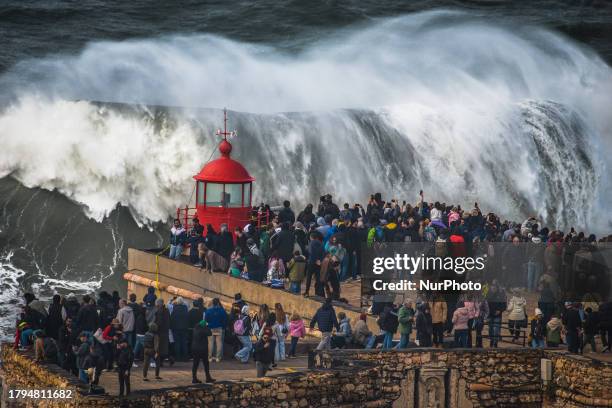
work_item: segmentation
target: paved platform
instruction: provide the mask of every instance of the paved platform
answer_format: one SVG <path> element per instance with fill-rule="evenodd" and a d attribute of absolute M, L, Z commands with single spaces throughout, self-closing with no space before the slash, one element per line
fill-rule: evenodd
<path fill-rule="evenodd" d="M 133 391 L 150 390 L 155 389 L 190 386 L 192 379 L 191 373 L 192 361 L 187 362 L 178 362 L 171 366 L 165 363 L 160 372 L 161 381 L 155 379 L 154 368 L 150 368 L 147 376 L 150 381 L 143 381 L 142 370 L 142 362 L 135 362 L 139 367 L 131 369 L 131 386 Z M 255 362 L 251 359 L 248 363 L 243 364 L 235 360 L 228 359 L 220 362 L 210 363 L 211 375 L 218 381 L 257 380 Z M 308 360 L 307 356 L 298 356 L 300 357 L 279 362 L 276 368 L 268 372 L 267 375 L 283 374 L 307 370 Z M 100 379 L 100 385 L 111 395 L 117 395 L 119 388 L 117 373 L 113 371 L 109 372 L 104 371 Z M 198 372 L 198 378 L 203 382 L 205 377 L 201 363 Z"/>

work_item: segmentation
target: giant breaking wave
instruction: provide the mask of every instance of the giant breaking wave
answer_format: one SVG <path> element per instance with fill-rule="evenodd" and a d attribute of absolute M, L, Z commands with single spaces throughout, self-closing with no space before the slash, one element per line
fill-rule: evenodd
<path fill-rule="evenodd" d="M 373 190 L 413 202 L 418 189 L 424 189 L 428 197 L 467 204 L 477 200 L 482 208 L 492 209 L 509 218 L 537 214 L 551 227 L 575 226 L 601 232 L 612 229 L 610 211 L 610 163 L 612 119 L 612 70 L 593 52 L 567 38 L 544 29 L 489 23 L 455 11 L 434 11 L 375 21 L 334 33 L 299 50 L 288 51 L 269 46 L 240 43 L 210 35 L 177 36 L 143 40 L 91 43 L 77 56 L 56 55 L 40 60 L 23 61 L 0 78 L 3 106 L 0 115 L 0 177 L 8 176 L 27 187 L 56 191 L 81 206 L 86 216 L 103 223 L 121 203 L 141 226 L 169 219 L 178 205 L 185 205 L 193 186 L 192 176 L 215 150 L 214 130 L 221 124 L 221 107 L 230 107 L 230 125 L 238 130 L 234 153 L 256 177 L 255 199 L 275 202 L 287 196 L 297 204 L 316 200 L 321 193 L 331 192 L 342 200 L 362 202 Z M 115 258 L 89 265 L 100 280 L 108 275 L 108 266 L 120 270 L 124 264 Z M 54 272 L 37 263 L 38 273 L 55 280 Z M 6 248 L 2 258 L 6 260 L 14 248 Z M 5 219 L 4 230 L 16 227 Z"/>

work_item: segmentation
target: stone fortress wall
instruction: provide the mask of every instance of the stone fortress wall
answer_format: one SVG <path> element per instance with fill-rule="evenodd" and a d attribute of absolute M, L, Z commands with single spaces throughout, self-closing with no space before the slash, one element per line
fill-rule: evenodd
<path fill-rule="evenodd" d="M 466 350 L 411 349 L 402 351 L 388 351 L 342 350 L 313 352 L 310 356 L 310 371 L 277 375 L 257 380 L 217 383 L 147 391 L 135 391 L 128 399 L 120 400 L 114 396 L 85 396 L 75 378 L 66 378 L 58 367 L 35 364 L 28 357 L 14 351 L 8 344 L 2 348 L 2 406 L 60 407 L 210 407 L 219 408 L 242 407 L 441 407 L 576 407 L 612 407 L 612 364 L 600 362 L 559 351 L 522 349 Z M 73 389 L 75 398 L 69 400 L 41 400 L 16 403 L 8 400 L 8 388 L 32 388 Z M 550 360 L 552 368 L 551 379 L 548 383 L 542 382 L 541 360 Z"/>

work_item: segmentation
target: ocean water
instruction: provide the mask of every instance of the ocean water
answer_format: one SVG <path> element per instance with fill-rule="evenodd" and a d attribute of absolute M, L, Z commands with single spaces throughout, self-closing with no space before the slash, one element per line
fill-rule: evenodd
<path fill-rule="evenodd" d="M 9 334 L 22 291 L 30 289 L 45 299 L 56 293 L 89 293 L 100 288 L 121 289 L 128 247 L 160 247 L 166 238 L 166 224 L 178 206 L 185 206 L 193 189 L 192 176 L 213 153 L 217 142 L 213 131 L 222 124 L 222 107 L 229 108 L 230 127 L 238 130 L 233 153 L 256 177 L 255 200 L 275 203 L 288 197 L 299 207 L 330 191 L 343 202 L 362 201 L 375 190 L 402 200 L 414 201 L 420 188 L 431 198 L 464 204 L 475 202 L 512 220 L 536 213 L 551 226 L 609 233 L 612 227 L 609 209 L 612 114 L 612 4 L 602 1 L 446 1 L 384 2 L 353 1 L 299 2 L 188 2 L 179 8 L 164 2 L 31 2 L 5 2 L 0 8 L 0 35 L 4 45 L 0 59 L 0 336 Z"/>

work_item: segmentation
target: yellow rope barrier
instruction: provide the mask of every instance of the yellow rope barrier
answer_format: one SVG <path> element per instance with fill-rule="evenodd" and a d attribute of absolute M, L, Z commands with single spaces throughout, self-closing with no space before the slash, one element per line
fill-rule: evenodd
<path fill-rule="evenodd" d="M 155 271 L 156 279 L 155 286 L 156 290 L 161 297 L 161 292 L 159 289 L 159 256 L 164 253 L 164 252 L 170 248 L 170 244 L 163 249 L 163 250 L 156 254 L 155 261 Z"/>

